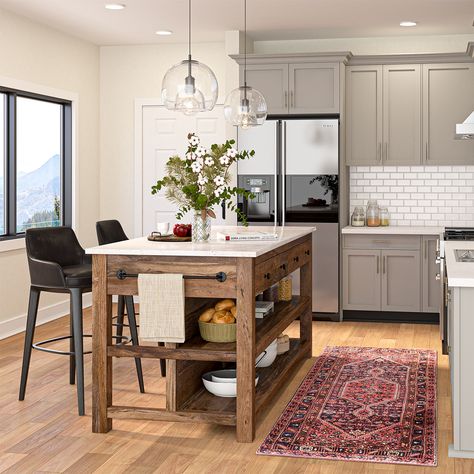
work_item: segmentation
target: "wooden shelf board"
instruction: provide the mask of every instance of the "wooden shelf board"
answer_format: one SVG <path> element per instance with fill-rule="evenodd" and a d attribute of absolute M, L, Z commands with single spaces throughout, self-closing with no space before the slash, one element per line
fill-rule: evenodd
<path fill-rule="evenodd" d="M 256 369 L 259 376 L 259 380 L 256 390 L 256 413 L 265 406 L 265 404 L 283 384 L 286 379 L 285 376 L 305 357 L 306 347 L 301 345 L 299 339 L 290 339 L 290 350 L 286 353 L 278 356 L 274 362 L 270 367 Z M 236 398 L 215 397 L 202 386 L 180 409 L 183 413 L 197 413 L 208 412 L 211 419 L 213 414 L 218 415 L 235 415 L 236 411 Z"/>
<path fill-rule="evenodd" d="M 139 346 L 123 345 L 108 346 L 108 355 L 115 357 L 129 357 L 158 358 L 178 360 L 192 360 L 209 361 L 236 362 L 236 343 L 215 343 L 204 341 L 198 334 L 176 348 L 169 348 L 158 346 L 143 345 Z M 275 303 L 275 308 L 273 313 L 262 319 L 256 319 L 256 354 L 263 352 L 268 345 L 298 317 L 305 311 L 310 311 L 310 298 L 295 296 L 291 301 Z"/>

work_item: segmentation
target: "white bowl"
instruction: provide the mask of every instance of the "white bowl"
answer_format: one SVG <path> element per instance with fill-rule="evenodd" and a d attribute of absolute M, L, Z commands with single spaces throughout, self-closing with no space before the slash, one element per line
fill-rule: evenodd
<path fill-rule="evenodd" d="M 237 382 L 236 373 L 236 369 L 230 369 L 228 370 L 222 370 L 215 372 L 213 372 L 211 376 L 212 382 L 225 383 L 235 383 Z"/>
<path fill-rule="evenodd" d="M 222 372 L 230 372 L 227 370 L 219 370 L 215 371 L 206 373 L 202 376 L 202 380 L 205 387 L 209 392 L 217 396 L 224 397 L 236 397 L 237 389 L 237 382 L 216 382 L 212 380 L 213 376 L 217 376 L 217 378 L 225 379 L 225 377 L 222 377 Z M 258 382 L 258 375 L 255 380 L 255 387 Z"/>
<path fill-rule="evenodd" d="M 262 368 L 263 367 L 269 367 L 275 360 L 277 356 L 277 338 L 266 348 L 266 350 L 259 355 L 256 359 L 256 367 Z"/>

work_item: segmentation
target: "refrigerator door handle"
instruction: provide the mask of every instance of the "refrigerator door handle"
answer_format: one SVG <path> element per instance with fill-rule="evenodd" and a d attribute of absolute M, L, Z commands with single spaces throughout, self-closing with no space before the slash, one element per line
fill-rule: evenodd
<path fill-rule="evenodd" d="M 275 132 L 276 148 L 277 152 L 275 154 L 274 178 L 274 226 L 276 227 L 278 224 L 279 215 L 278 214 L 278 199 L 279 201 L 278 192 L 278 157 L 279 135 L 280 135 L 279 130 L 278 122 L 276 122 L 275 128 Z"/>
<path fill-rule="evenodd" d="M 287 123 L 285 120 L 283 123 L 283 128 L 282 151 L 282 171 L 281 175 L 282 183 L 282 196 L 281 200 L 282 206 L 282 226 L 285 227 L 286 213 L 286 149 L 287 127 Z"/>

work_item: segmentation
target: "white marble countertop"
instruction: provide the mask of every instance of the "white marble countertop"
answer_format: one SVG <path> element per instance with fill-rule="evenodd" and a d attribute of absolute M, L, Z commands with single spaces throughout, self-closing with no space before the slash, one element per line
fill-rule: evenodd
<path fill-rule="evenodd" d="M 448 283 L 448 287 L 474 287 L 474 262 L 456 262 L 455 250 L 459 249 L 466 250 L 474 250 L 474 241 L 445 241 L 445 254 Z"/>
<path fill-rule="evenodd" d="M 347 226 L 342 229 L 342 234 L 381 235 L 439 235 L 444 229 L 444 227 L 430 226 L 395 226 L 373 227 L 359 227 Z"/>
<path fill-rule="evenodd" d="M 174 256 L 231 257 L 257 257 L 315 231 L 317 227 L 283 227 L 255 226 L 249 227 L 213 226 L 211 232 L 211 238 L 207 243 L 177 242 L 158 242 L 148 241 L 146 237 L 143 237 L 86 249 L 86 254 L 129 255 Z M 228 242 L 215 239 L 215 232 L 252 232 L 258 231 L 278 233 L 278 239 L 269 241 L 234 241 Z"/>

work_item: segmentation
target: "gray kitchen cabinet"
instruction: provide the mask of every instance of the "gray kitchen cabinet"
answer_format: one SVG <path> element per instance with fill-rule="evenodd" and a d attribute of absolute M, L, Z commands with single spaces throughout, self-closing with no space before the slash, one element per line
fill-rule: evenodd
<path fill-rule="evenodd" d="M 388 65 L 383 67 L 383 161 L 384 165 L 420 164 L 421 158 L 421 65 Z"/>
<path fill-rule="evenodd" d="M 370 310 L 375 311 L 380 310 L 381 304 L 381 289 L 380 266 L 381 255 L 379 250 L 368 250 L 346 249 L 343 252 L 343 301 L 344 309 L 351 310 Z"/>
<path fill-rule="evenodd" d="M 474 164 L 474 140 L 454 140 L 455 124 L 463 122 L 474 109 L 474 65 L 470 63 L 452 64 L 423 64 L 423 140 L 422 138 L 424 163 L 429 164 Z"/>
<path fill-rule="evenodd" d="M 474 347 L 472 343 L 472 335 L 474 331 L 474 319 L 471 314 L 474 306 L 474 287 L 450 287 L 448 295 L 448 326 L 449 358 L 451 385 L 453 436 L 453 443 L 448 446 L 448 453 L 449 457 L 474 458 L 474 405 L 472 401 L 474 397 L 474 377 L 472 377 L 472 362 L 474 355 Z M 447 270 L 449 276 L 449 264 Z"/>
<path fill-rule="evenodd" d="M 353 66 L 346 69 L 346 160 L 348 165 L 382 165 L 421 164 L 421 65 L 376 65 L 374 66 Z"/>
<path fill-rule="evenodd" d="M 348 165 L 362 165 L 381 164 L 382 156 L 382 66 L 354 66 L 346 68 L 346 161 Z"/>
<path fill-rule="evenodd" d="M 271 60 L 267 61 L 263 57 L 260 64 L 253 63 L 247 65 L 247 81 L 248 85 L 260 91 L 264 96 L 267 103 L 268 113 L 281 115 L 290 114 L 339 114 L 339 63 L 309 62 L 295 62 L 275 63 Z M 244 69 L 242 64 L 240 70 L 240 80 L 242 84 Z"/>
<path fill-rule="evenodd" d="M 423 255 L 422 262 L 422 282 L 423 286 L 422 291 L 422 306 L 423 312 L 439 313 L 440 293 L 440 281 L 436 279 L 439 274 L 439 266 L 436 262 L 436 248 L 438 238 L 435 236 L 424 236 L 422 242 Z"/>
<path fill-rule="evenodd" d="M 247 81 L 248 85 L 256 89 L 264 95 L 267 104 L 268 114 L 287 114 L 289 105 L 288 69 L 289 70 L 288 64 L 261 64 L 257 65 L 247 65 Z M 241 83 L 243 83 L 243 67 L 240 71 L 241 77 Z"/>
<path fill-rule="evenodd" d="M 421 271 L 420 266 L 420 254 L 419 250 L 383 250 L 381 254 L 382 266 L 382 287 L 381 310 L 386 311 L 415 312 L 419 312 L 421 307 L 420 300 Z"/>
<path fill-rule="evenodd" d="M 339 64 L 335 63 L 299 63 L 299 64 L 289 64 L 289 112 L 293 114 L 334 114 L 339 113 Z"/>

